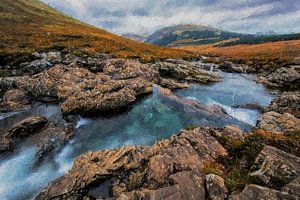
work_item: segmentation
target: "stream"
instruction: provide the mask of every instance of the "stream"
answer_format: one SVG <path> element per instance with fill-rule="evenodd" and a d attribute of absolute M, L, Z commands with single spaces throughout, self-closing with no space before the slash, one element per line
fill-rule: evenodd
<path fill-rule="evenodd" d="M 175 106 L 161 97 L 159 93 L 155 90 L 153 94 L 143 98 L 129 110 L 116 116 L 111 117 L 83 118 L 78 116 L 78 120 L 75 126 L 75 137 L 58 153 L 52 157 L 46 160 L 37 167 L 33 167 L 35 162 L 36 147 L 22 145 L 9 156 L 1 159 L 0 164 L 0 200 L 6 200 L 33 199 L 36 194 L 51 181 L 64 174 L 71 168 L 74 158 L 85 152 L 98 150 L 115 148 L 128 145 L 151 145 L 156 141 L 164 138 L 168 138 L 177 133 L 183 128 L 190 125 L 198 126 L 201 125 L 208 125 L 214 127 L 222 127 L 229 124 L 238 125 L 245 131 L 250 130 L 256 123 L 260 112 L 258 108 L 267 106 L 275 96 L 272 92 L 253 81 L 250 75 L 225 73 L 222 73 L 222 82 L 202 85 L 193 83 L 192 87 L 175 91 L 174 93 L 179 96 L 195 100 L 207 105 L 216 104 L 222 107 L 232 118 L 225 119 L 209 117 L 202 113 L 196 114 L 192 116 L 183 109 Z M 13 125 L 14 122 L 29 116 L 38 115 L 45 116 L 49 119 L 59 124 L 64 124 L 58 105 L 35 104 L 32 108 L 20 112 L 0 114 L 0 127 L 7 127 Z"/>

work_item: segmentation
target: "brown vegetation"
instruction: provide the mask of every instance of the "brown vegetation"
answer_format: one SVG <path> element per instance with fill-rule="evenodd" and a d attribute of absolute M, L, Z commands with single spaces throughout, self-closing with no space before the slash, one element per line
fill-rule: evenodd
<path fill-rule="evenodd" d="M 218 47 L 214 45 L 192 46 L 187 46 L 179 47 L 177 48 L 186 50 L 200 54 L 214 55 L 218 56 L 227 57 L 235 60 L 238 59 L 244 59 L 248 60 L 253 59 L 259 59 L 263 60 L 267 59 L 271 60 L 273 59 L 288 60 L 290 61 L 295 59 L 300 60 L 300 40 L 291 40 L 289 41 L 271 42 L 262 44 L 252 45 L 239 45 L 223 47 Z"/>
<path fill-rule="evenodd" d="M 165 58 L 187 58 L 193 55 L 185 51 L 158 47 L 141 43 L 121 37 L 89 25 L 82 23 L 56 11 L 38 0 L 1 0 L 0 5 L 0 51 L 1 55 L 10 56 L 21 52 L 24 54 L 39 50 L 52 50 L 79 49 L 83 52 L 91 53 L 95 52 L 112 54 L 119 57 L 134 58 L 138 58 L 149 61 L 150 60 Z"/>

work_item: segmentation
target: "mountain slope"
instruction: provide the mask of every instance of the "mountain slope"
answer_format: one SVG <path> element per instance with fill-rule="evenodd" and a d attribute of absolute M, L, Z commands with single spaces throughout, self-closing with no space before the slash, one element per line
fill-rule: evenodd
<path fill-rule="evenodd" d="M 137 41 L 143 42 L 147 40 L 147 36 L 136 34 L 130 33 L 125 34 L 121 35 L 126 38 L 131 39 Z"/>
<path fill-rule="evenodd" d="M 158 47 L 144 44 L 124 38 L 86 24 L 82 23 L 67 16 L 46 5 L 38 0 L 0 0 L 0 49 L 1 57 L 22 52 L 23 53 L 30 53 L 37 50 L 69 49 L 76 48 L 88 52 L 96 52 L 113 54 L 119 57 L 136 57 L 144 60 L 148 60 L 160 58 L 178 58 L 192 56 L 185 51 Z"/>
<path fill-rule="evenodd" d="M 186 25 L 178 25 L 174 26 L 166 27 L 155 32 L 147 38 L 146 42 L 149 43 L 164 46 L 176 46 L 208 44 L 219 42 L 225 40 L 236 38 L 240 37 L 243 34 L 234 33 L 225 31 L 210 27 L 195 25 L 188 24 Z"/>

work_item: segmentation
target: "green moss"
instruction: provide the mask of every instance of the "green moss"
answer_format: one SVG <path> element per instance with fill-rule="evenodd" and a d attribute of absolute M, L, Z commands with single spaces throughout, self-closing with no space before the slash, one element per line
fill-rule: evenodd
<path fill-rule="evenodd" d="M 197 126 L 192 125 L 188 125 L 183 129 L 188 130 L 193 130 L 197 128 Z"/>

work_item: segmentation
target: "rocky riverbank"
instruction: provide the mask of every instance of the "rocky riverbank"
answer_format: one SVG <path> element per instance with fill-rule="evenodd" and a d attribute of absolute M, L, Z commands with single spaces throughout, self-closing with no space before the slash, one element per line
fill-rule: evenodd
<path fill-rule="evenodd" d="M 257 128 L 249 133 L 245 133 L 238 128 L 228 126 L 223 129 L 216 129 L 205 127 L 183 130 L 177 135 L 169 139 L 160 141 L 151 146 L 139 146 L 125 147 L 118 149 L 89 152 L 77 158 L 68 174 L 54 181 L 38 195 L 36 199 L 99 199 L 103 198 L 122 199 L 228 199 L 299 199 L 299 177 L 300 173 L 299 142 L 299 121 L 296 117 L 283 120 L 271 126 L 263 126 L 269 122 L 263 116 Z M 293 130 L 280 128 L 289 126 L 293 124 Z M 273 105 L 285 96 L 281 96 L 272 103 Z M 268 112 L 272 108 L 267 108 Z M 299 109 L 299 103 L 296 108 Z"/>
<path fill-rule="evenodd" d="M 255 80 L 259 83 L 261 83 L 271 88 L 278 88 L 282 90 L 299 90 L 300 86 L 300 69 L 299 62 L 295 60 L 296 61 L 285 61 L 278 59 L 269 60 L 267 59 L 254 59 L 250 60 L 236 59 L 231 59 L 216 57 L 208 58 L 207 59 L 208 62 L 213 62 L 217 64 L 221 70 L 237 73 L 247 73 L 255 75 Z"/>
<path fill-rule="evenodd" d="M 38 53 L 33 55 L 36 59 L 16 67 L 2 66 L 2 69 L 9 70 L 11 74 L 20 75 L 13 77 L 4 77 L 0 79 L 1 93 L 1 113 L 18 112 L 28 109 L 38 102 L 58 104 L 64 116 L 62 124 L 38 115 L 24 118 L 0 131 L 0 154 L 7 155 L 23 143 L 33 144 L 39 148 L 36 154 L 37 166 L 45 156 L 59 151 L 74 135 L 74 116 L 112 116 L 132 107 L 142 97 L 158 90 L 162 102 L 167 102 L 188 117 L 192 118 L 200 114 L 208 120 L 228 122 L 234 119 L 228 114 L 225 109 L 218 105 L 206 105 L 198 101 L 177 96 L 171 90 L 189 87 L 191 83 L 206 84 L 221 81 L 219 69 L 229 69 L 236 72 L 258 73 L 264 80 L 264 84 L 294 91 L 281 93 L 266 109 L 254 104 L 236 105 L 241 108 L 253 108 L 262 112 L 255 128 L 246 132 L 235 126 L 227 126 L 220 128 L 190 126 L 168 139 L 159 141 L 151 146 L 128 146 L 116 149 L 84 153 L 76 159 L 71 170 L 65 175 L 53 181 L 37 195 L 35 199 L 209 199 L 299 199 L 300 151 L 300 101 L 298 68 L 286 66 L 271 72 L 267 70 L 248 70 L 225 63 L 217 65 L 174 60 L 166 60 L 153 63 L 142 63 L 136 60 L 117 59 L 107 55 L 79 56 L 58 52 Z M 241 126 L 246 124 L 240 122 L 236 122 Z"/>

